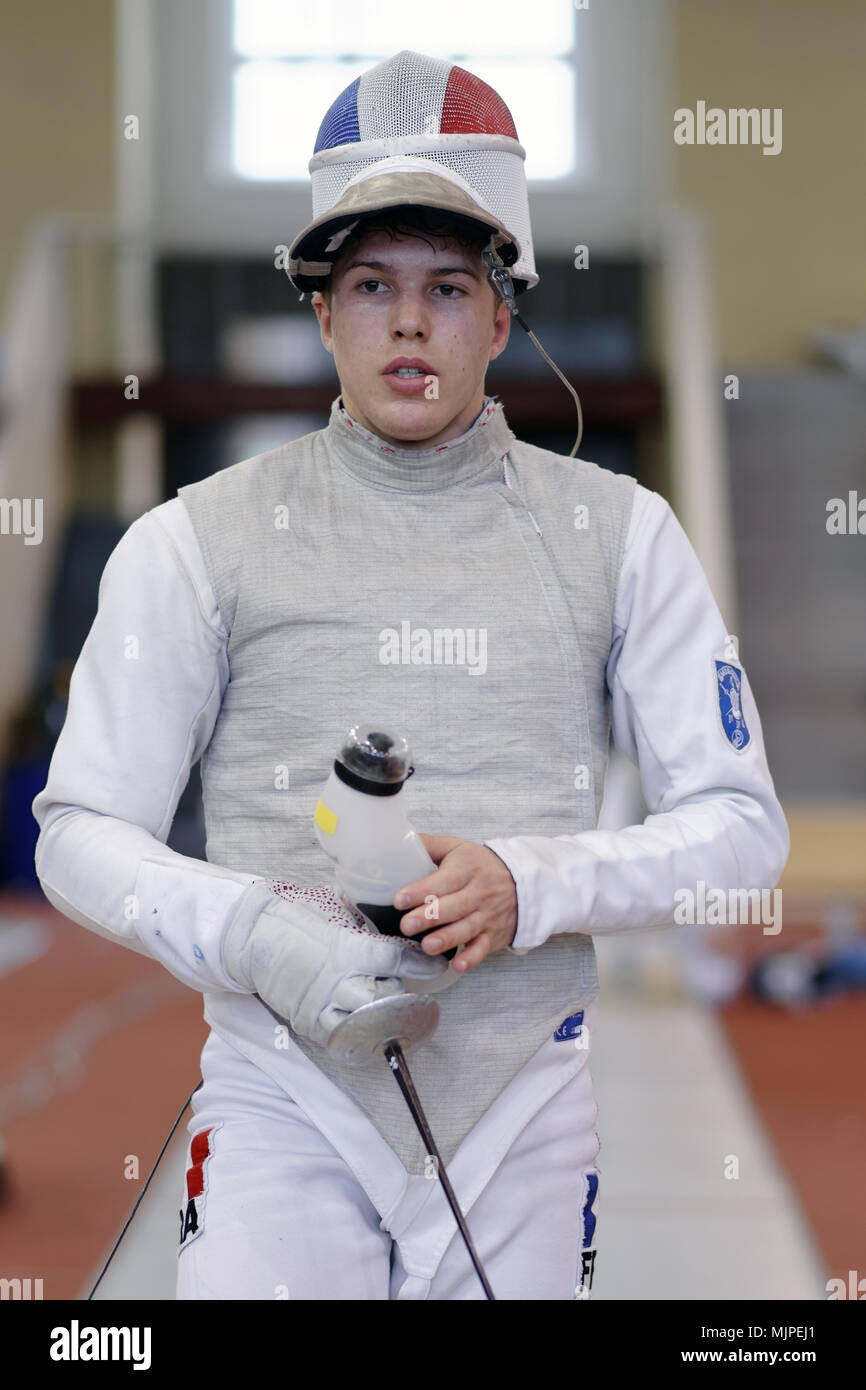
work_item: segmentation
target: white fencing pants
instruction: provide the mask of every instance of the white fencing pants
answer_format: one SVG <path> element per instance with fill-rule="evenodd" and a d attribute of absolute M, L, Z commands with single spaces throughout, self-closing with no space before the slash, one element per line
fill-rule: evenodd
<path fill-rule="evenodd" d="M 392 1299 L 477 1300 L 485 1297 L 438 1180 L 409 1174 L 401 1200 L 383 1217 L 348 1164 L 286 1092 L 241 1053 L 212 1032 L 202 1054 L 203 1087 L 195 1094 L 180 1219 L 177 1299 L 387 1300 Z M 594 1257 L 598 1185 L 596 1108 L 587 1064 L 529 1119 L 464 1215 L 494 1294 L 500 1300 L 570 1300 L 589 1297 Z M 460 1189 L 452 1171 L 461 1149 L 446 1167 L 460 1199 Z"/>

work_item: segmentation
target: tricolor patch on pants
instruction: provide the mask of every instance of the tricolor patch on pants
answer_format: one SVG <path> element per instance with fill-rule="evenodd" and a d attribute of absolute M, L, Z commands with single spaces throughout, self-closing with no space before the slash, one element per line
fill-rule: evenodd
<path fill-rule="evenodd" d="M 180 1210 L 180 1247 L 182 1248 L 196 1238 L 202 1232 L 204 1221 L 204 1212 L 207 1187 L 207 1172 L 208 1162 L 213 1152 L 213 1137 L 218 1126 L 214 1126 L 194 1135 L 190 1145 L 190 1164 L 186 1173 L 186 1208 Z"/>

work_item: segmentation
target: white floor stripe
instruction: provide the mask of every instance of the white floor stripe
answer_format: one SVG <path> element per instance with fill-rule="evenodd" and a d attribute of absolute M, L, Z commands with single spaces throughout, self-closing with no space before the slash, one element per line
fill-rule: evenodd
<path fill-rule="evenodd" d="M 158 1168 L 151 1186 L 92 1301 L 111 1300 L 173 1300 L 175 1296 L 176 1266 L 179 1237 L 179 1212 L 182 1193 L 188 1136 L 185 1125 L 189 1115 L 188 1110 Z M 86 1298 L 119 1233 L 118 1229 L 97 1265 L 88 1277 L 79 1297 Z M 130 1197 L 130 1210 L 140 1190 L 140 1186 Z"/>
<path fill-rule="evenodd" d="M 600 1157 L 598 1252 L 592 1298 L 608 1300 L 645 1299 L 681 1300 L 824 1299 L 827 1273 L 796 1198 L 760 1123 L 714 1013 L 691 1003 L 657 1005 L 619 1000 L 602 1005 L 590 1061 L 599 1111 Z M 739 1178 L 726 1178 L 725 1171 L 732 1155 L 739 1161 Z"/>

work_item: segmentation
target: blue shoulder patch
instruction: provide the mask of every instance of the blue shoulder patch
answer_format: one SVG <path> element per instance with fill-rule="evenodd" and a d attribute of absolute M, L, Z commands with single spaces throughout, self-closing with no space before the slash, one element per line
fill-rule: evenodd
<path fill-rule="evenodd" d="M 746 724 L 743 712 L 741 699 L 742 687 L 742 671 L 730 662 L 714 659 L 718 703 L 722 730 L 733 749 L 738 752 L 743 751 L 751 743 L 751 736 Z"/>

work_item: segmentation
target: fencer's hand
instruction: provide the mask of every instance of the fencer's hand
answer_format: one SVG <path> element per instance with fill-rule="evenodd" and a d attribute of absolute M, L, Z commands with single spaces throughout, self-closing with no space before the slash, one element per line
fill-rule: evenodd
<path fill-rule="evenodd" d="M 242 987 L 254 993 L 280 1017 L 286 1019 L 296 1033 L 325 1046 L 331 1033 L 349 1013 L 373 1000 L 404 992 L 401 978 L 435 979 L 447 968 L 447 961 L 425 955 L 418 944 L 372 932 L 359 912 L 346 907 L 329 887 L 305 888 L 275 880 L 256 880 L 242 894 L 223 934 L 222 957 L 226 972 Z"/>
<path fill-rule="evenodd" d="M 401 918 L 400 928 L 407 936 L 430 930 L 420 943 L 424 952 L 435 956 L 457 945 L 466 945 L 450 963 L 456 972 L 468 972 L 492 953 L 511 946 L 516 933 L 518 909 L 515 883 L 505 863 L 489 847 L 455 837 L 420 834 L 421 839 L 438 868 L 428 876 L 407 885 L 395 895 L 393 906 L 407 910 L 424 904 L 426 898 L 432 895 L 435 902 L 422 911 Z M 434 934 L 431 930 L 431 921 L 438 926 Z"/>

